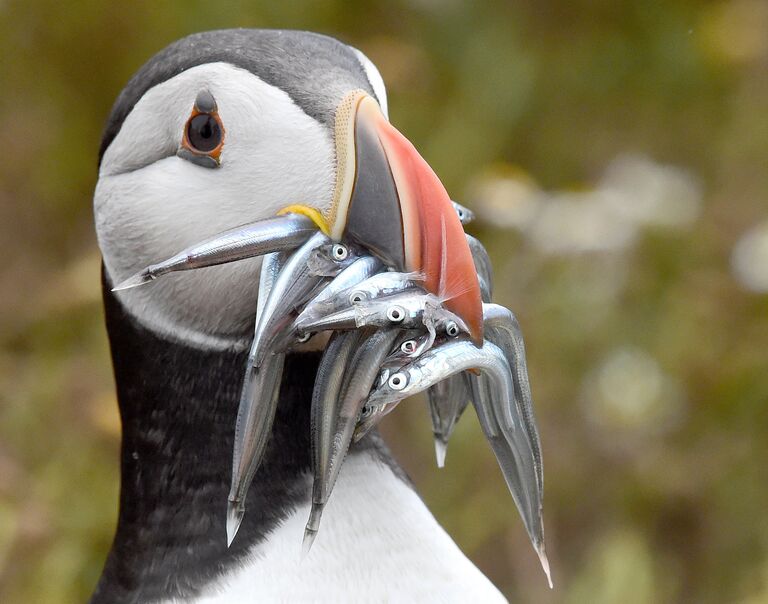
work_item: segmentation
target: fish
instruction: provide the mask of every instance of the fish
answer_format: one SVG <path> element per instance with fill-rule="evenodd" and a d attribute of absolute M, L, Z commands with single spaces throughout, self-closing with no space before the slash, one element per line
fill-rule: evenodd
<path fill-rule="evenodd" d="M 447 444 L 458 420 L 468 404 L 470 394 L 467 376 L 463 373 L 448 378 L 428 388 L 426 392 L 430 418 L 432 422 L 437 464 L 440 469 L 444 466 Z M 412 333 L 400 340 L 397 347 L 386 359 L 384 365 L 390 369 L 398 369 L 429 350 L 435 340 L 430 333 Z M 445 335 L 437 341 L 442 342 L 460 335 L 460 330 L 453 326 L 447 326 Z"/>
<path fill-rule="evenodd" d="M 437 464 L 439 468 L 444 467 L 448 441 L 454 430 L 457 422 L 471 400 L 471 393 L 468 375 L 465 371 L 451 376 L 426 389 L 427 400 L 433 432 Z"/>
<path fill-rule="evenodd" d="M 321 232 L 317 232 L 291 255 L 277 278 L 265 304 L 262 315 L 257 322 L 252 350 L 249 362 L 258 367 L 269 352 L 285 349 L 292 338 L 290 327 L 294 322 L 297 309 L 316 293 L 319 287 L 327 282 L 327 277 L 312 274 L 306 262 L 319 246 L 329 243 L 330 239 Z M 348 253 L 343 260 L 335 261 L 337 273 L 341 271 L 358 259 L 354 254 Z"/>
<path fill-rule="evenodd" d="M 418 288 L 410 288 L 397 294 L 354 303 L 347 308 L 328 315 L 304 321 L 297 325 L 300 332 L 308 333 L 327 330 L 349 330 L 364 327 L 394 327 L 409 329 L 425 326 L 433 338 L 437 330 L 444 331 L 448 329 L 468 333 L 468 328 L 460 317 L 443 308 L 439 298 Z"/>
<path fill-rule="evenodd" d="M 515 451 L 505 436 L 494 412 L 491 400 L 489 378 L 484 374 L 476 375 L 469 373 L 468 378 L 471 390 L 471 398 L 483 433 L 490 445 L 509 490 L 521 514 L 525 504 L 519 494 L 524 491 L 523 480 Z M 550 567 L 546 552 L 543 529 L 542 509 L 539 507 L 528 512 L 533 515 L 526 521 L 524 516 L 524 523 L 547 579 L 550 590 L 553 586 Z"/>
<path fill-rule="evenodd" d="M 426 328 L 405 330 L 401 334 L 396 346 L 385 360 L 384 364 L 388 367 L 400 367 L 421 355 L 428 350 L 437 342 L 442 342 L 459 336 L 463 333 L 459 326 L 448 317 L 446 320 L 440 319 L 435 328 L 440 327 L 441 333 L 440 338 L 429 332 Z"/>
<path fill-rule="evenodd" d="M 521 329 L 517 319 L 512 311 L 500 305 L 494 304 L 483 304 L 484 325 L 488 331 L 486 338 L 501 348 L 511 368 L 517 401 L 519 402 L 524 427 L 528 434 L 534 454 L 534 460 L 540 494 L 543 498 L 543 466 L 540 441 L 534 413 L 532 395 L 527 368 L 525 347 Z"/>
<path fill-rule="evenodd" d="M 486 249 L 478 239 L 466 233 L 466 237 L 478 276 L 478 280 L 480 287 L 482 301 L 486 303 L 491 301 L 493 290 L 493 271 L 491 262 Z"/>
<path fill-rule="evenodd" d="M 427 389 L 426 393 L 433 429 L 437 464 L 441 469 L 444 465 L 448 442 L 458 420 L 467 406 L 471 396 L 469 375 L 465 372 L 451 377 Z M 477 273 L 481 295 L 483 302 L 488 303 L 492 299 L 493 279 L 492 265 L 486 250 L 480 241 L 471 235 L 465 234 Z M 428 349 L 428 336 L 412 344 L 411 356 L 418 356 Z M 474 214 L 459 205 L 457 211 L 461 220 L 465 224 L 461 211 L 469 212 L 468 222 L 474 218 Z M 449 331 L 448 335 L 459 335 Z"/>
<path fill-rule="evenodd" d="M 345 373 L 361 338 L 370 334 L 359 331 L 335 332 L 331 337 L 319 364 L 312 395 L 310 432 L 312 447 L 312 467 L 313 473 L 312 506 L 305 530 L 302 547 L 303 555 L 308 553 L 316 537 L 324 507 L 330 493 L 328 484 L 324 479 L 332 472 L 330 467 L 332 456 L 333 438 L 342 398 Z"/>
<path fill-rule="evenodd" d="M 493 417 L 514 458 L 514 467 L 518 473 L 518 479 L 511 481 L 510 489 L 532 543 L 538 554 L 543 544 L 543 523 L 541 519 L 542 506 L 538 480 L 534 463 L 534 453 L 515 398 L 515 389 L 510 368 L 504 353 L 500 348 L 486 341 L 481 348 L 463 338 L 443 343 L 433 348 L 397 371 L 388 373 L 388 377 L 381 376 L 378 385 L 369 395 L 366 405 L 375 407 L 393 403 L 419 393 L 449 377 L 468 370 L 481 370 L 486 379 L 487 391 L 480 400 L 475 400 L 476 396 L 471 397 L 475 406 L 482 406 L 485 412 Z"/>
<path fill-rule="evenodd" d="M 357 285 L 378 272 L 383 267 L 383 263 L 377 258 L 373 256 L 362 256 L 336 275 L 318 294 L 307 303 L 297 317 L 294 324 L 294 331 L 299 332 L 298 326 L 304 321 L 322 315 L 327 302 L 337 296 L 340 292 L 345 291 Z"/>
<path fill-rule="evenodd" d="M 235 443 L 233 451 L 233 471 L 227 509 L 227 542 L 228 548 L 234 539 L 244 516 L 247 491 L 260 464 L 270 437 L 277 407 L 285 358 L 285 353 L 269 354 L 258 368 L 249 365 L 241 397 L 235 432 Z"/>
<path fill-rule="evenodd" d="M 299 247 L 317 232 L 318 228 L 311 219 L 301 214 L 288 213 L 278 216 L 242 225 L 223 232 L 185 249 L 165 260 L 148 266 L 115 286 L 112 291 L 123 290 L 143 285 L 172 272 L 183 271 L 212 266 Z"/>
<path fill-rule="evenodd" d="M 401 401 L 400 399 L 378 405 L 364 405 L 359 419 L 353 435 L 353 443 L 357 443 L 364 437 L 387 415 L 394 410 Z"/>
<path fill-rule="evenodd" d="M 386 271 L 371 276 L 353 286 L 344 289 L 325 299 L 314 300 L 305 308 L 297 322 L 301 327 L 304 323 L 320 317 L 329 315 L 339 311 L 349 309 L 352 305 L 405 291 L 419 286 L 424 277 L 417 273 L 405 273 Z"/>
<path fill-rule="evenodd" d="M 315 477 L 313 487 L 312 510 L 305 531 L 305 552 L 309 549 L 318 531 L 321 515 L 338 477 L 345 456 L 351 443 L 360 413 L 370 391 L 378 375 L 380 366 L 398 335 L 397 329 L 365 331 L 356 343 L 357 349 L 347 367 L 339 403 L 326 406 L 323 421 L 324 429 L 318 433 L 318 448 L 325 448 L 319 455 L 325 463 L 319 464 Z M 325 431 L 331 426 L 335 426 L 332 432 Z"/>
<path fill-rule="evenodd" d="M 271 431 L 277 406 L 285 354 L 272 354 L 267 357 L 264 364 L 258 369 L 247 362 L 236 423 L 233 451 L 233 464 L 231 484 L 227 507 L 227 543 L 229 547 L 234 539 L 245 513 L 245 500 L 249 486 L 261 462 Z M 287 257 L 286 252 L 273 252 L 264 257 L 260 271 L 259 294 L 256 313 L 257 320 L 262 315 L 267 298 Z"/>
<path fill-rule="evenodd" d="M 487 342 L 480 348 L 463 338 L 441 343 L 413 360 L 396 371 L 385 370 L 390 372 L 386 380 L 383 372 L 377 387 L 370 393 L 366 404 L 374 406 L 415 395 L 452 375 L 468 370 L 483 370 L 491 373 L 500 395 L 512 401 L 514 390 L 508 364 L 502 352 L 494 345 Z"/>
<path fill-rule="evenodd" d="M 317 247 L 310 255 L 307 261 L 308 267 L 311 273 L 318 276 L 335 277 L 338 273 L 339 263 L 352 263 L 361 258 L 367 256 L 371 257 L 363 248 L 349 243 L 331 241 Z"/>
<path fill-rule="evenodd" d="M 455 210 L 462 225 L 466 225 L 472 222 L 475 218 L 475 214 L 471 210 L 455 201 L 451 201 L 452 204 Z"/>

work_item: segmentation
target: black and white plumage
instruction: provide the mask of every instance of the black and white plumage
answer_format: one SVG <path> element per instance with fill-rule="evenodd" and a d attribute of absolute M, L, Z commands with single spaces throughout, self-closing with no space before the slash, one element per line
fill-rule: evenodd
<path fill-rule="evenodd" d="M 258 259 L 176 275 L 146 288 L 112 293 L 109 287 L 154 261 L 227 228 L 272 215 L 288 203 L 309 203 L 321 209 L 331 202 L 336 175 L 333 117 L 338 102 L 350 90 L 361 89 L 375 96 L 386 112 L 385 91 L 377 70 L 360 52 L 327 37 L 302 32 L 230 30 L 192 35 L 162 51 L 138 72 L 117 100 L 105 132 L 94 204 L 98 236 L 104 259 L 105 305 L 123 426 L 120 515 L 116 538 L 92 602 L 183 601 L 187 602 L 342 601 L 502 601 L 502 596 L 461 553 L 433 518 L 375 435 L 362 440 L 350 454 L 325 514 L 323 531 L 308 558 L 300 563 L 300 541 L 309 508 L 309 400 L 318 358 L 312 353 L 292 355 L 287 362 L 280 405 L 266 457 L 249 491 L 249 512 L 231 549 L 227 550 L 224 525 L 233 436 L 244 357 L 252 327 L 260 263 Z M 208 169 L 178 157 L 179 139 L 200 89 L 212 92 L 227 133 L 219 169 Z"/>

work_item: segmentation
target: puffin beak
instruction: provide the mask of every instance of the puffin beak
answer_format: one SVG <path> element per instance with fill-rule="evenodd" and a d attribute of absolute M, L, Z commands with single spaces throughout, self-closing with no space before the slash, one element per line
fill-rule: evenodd
<path fill-rule="evenodd" d="M 361 91 L 355 91 L 346 96 L 337 109 L 335 126 L 337 159 L 337 179 L 334 200 L 326 217 L 329 232 L 333 239 L 350 239 L 367 248 L 396 270 L 423 274 L 426 289 L 440 298 L 446 308 L 464 320 L 475 343 L 481 345 L 483 338 L 482 301 L 477 274 L 462 225 L 448 194 L 437 176 L 408 140 L 387 121 L 374 98 Z"/>

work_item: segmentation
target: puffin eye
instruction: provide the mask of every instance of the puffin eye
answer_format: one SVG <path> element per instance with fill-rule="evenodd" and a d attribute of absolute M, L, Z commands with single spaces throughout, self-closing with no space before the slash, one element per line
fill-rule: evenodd
<path fill-rule="evenodd" d="M 459 333 L 459 328 L 457 324 L 453 321 L 449 321 L 446 325 L 446 334 L 451 337 L 456 337 Z"/>
<path fill-rule="evenodd" d="M 342 261 L 346 259 L 349 255 L 349 250 L 345 245 L 341 244 L 334 244 L 332 248 L 332 256 L 334 260 L 338 261 Z"/>
<path fill-rule="evenodd" d="M 402 322 L 405 317 L 405 313 L 404 309 L 396 305 L 394 305 L 387 309 L 386 315 L 388 320 L 394 323 Z"/>
<path fill-rule="evenodd" d="M 402 372 L 398 372 L 389 377 L 388 384 L 392 390 L 399 391 L 403 390 L 407 384 L 407 376 Z"/>
<path fill-rule="evenodd" d="M 199 113 L 193 117 L 188 121 L 186 135 L 190 145 L 194 150 L 203 153 L 208 154 L 215 150 L 221 144 L 222 138 L 222 130 L 218 121 L 213 114 Z"/>
<path fill-rule="evenodd" d="M 220 157 L 223 145 L 224 131 L 215 100 L 210 92 L 205 89 L 198 93 L 190 116 L 185 126 L 181 145 L 177 155 L 182 158 L 204 167 L 215 168 L 220 165 Z"/>

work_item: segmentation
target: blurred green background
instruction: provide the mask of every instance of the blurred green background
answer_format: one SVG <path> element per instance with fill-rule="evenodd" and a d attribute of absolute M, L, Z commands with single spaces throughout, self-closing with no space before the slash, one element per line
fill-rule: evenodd
<path fill-rule="evenodd" d="M 461 546 L 510 598 L 517 602 L 630 603 L 663 602 L 768 602 L 768 65 L 768 4 L 765 0 L 685 1 L 475 1 L 450 0 L 210 2 L 1 0 L 0 5 L 0 149 L 0 465 L 0 603 L 84 602 L 93 587 L 112 536 L 117 507 L 119 426 L 100 301 L 99 263 L 90 210 L 100 132 L 113 100 L 135 69 L 166 44 L 190 32 L 223 27 L 286 27 L 326 32 L 362 49 L 379 67 L 388 85 L 391 119 L 419 148 L 453 194 L 479 213 L 472 231 L 488 244 L 496 269 L 496 300 L 514 309 L 523 327 L 545 458 L 545 523 L 556 588 L 550 592 L 472 411 L 462 419 L 449 449 L 446 469 L 437 471 L 424 401 L 404 403 L 384 426 L 389 441 L 435 514 Z"/>

